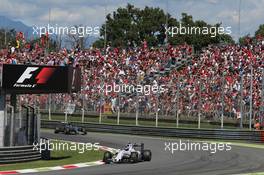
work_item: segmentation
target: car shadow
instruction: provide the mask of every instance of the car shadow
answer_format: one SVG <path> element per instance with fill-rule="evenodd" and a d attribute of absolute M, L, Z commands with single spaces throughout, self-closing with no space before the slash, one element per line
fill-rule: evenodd
<path fill-rule="evenodd" d="M 61 160 L 71 158 L 71 156 L 62 156 L 60 157 L 51 157 L 50 161 L 51 160 Z"/>

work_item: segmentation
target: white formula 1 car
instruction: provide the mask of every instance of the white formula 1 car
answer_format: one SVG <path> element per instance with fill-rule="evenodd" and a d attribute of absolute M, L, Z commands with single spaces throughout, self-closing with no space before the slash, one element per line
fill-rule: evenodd
<path fill-rule="evenodd" d="M 108 151 L 104 153 L 103 162 L 107 163 L 105 164 L 114 163 L 126 163 L 124 162 L 131 163 L 135 163 L 145 161 L 151 161 L 152 155 L 152 154 L 150 150 L 146 150 L 144 149 L 144 145 L 143 143 L 139 144 L 134 144 L 128 143 L 123 149 L 119 149 L 116 153 L 113 153 Z"/>

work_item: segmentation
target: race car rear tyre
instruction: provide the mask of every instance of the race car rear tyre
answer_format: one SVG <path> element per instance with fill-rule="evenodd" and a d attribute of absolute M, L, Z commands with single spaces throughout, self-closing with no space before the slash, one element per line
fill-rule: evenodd
<path fill-rule="evenodd" d="M 108 151 L 104 153 L 103 162 L 107 163 L 106 164 L 110 163 L 111 160 L 113 155 L 112 154 L 112 153 Z"/>
<path fill-rule="evenodd" d="M 145 161 L 151 161 L 152 155 L 151 151 L 149 150 L 143 150 L 143 154 L 141 155 L 143 155 L 142 159 Z"/>
<path fill-rule="evenodd" d="M 56 127 L 54 132 L 55 134 L 59 133 L 59 128 Z"/>
<path fill-rule="evenodd" d="M 70 129 L 68 128 L 67 127 L 64 131 L 65 134 L 70 134 Z"/>
<path fill-rule="evenodd" d="M 83 127 L 82 129 L 83 135 L 86 135 L 87 133 L 87 132 Z"/>
<path fill-rule="evenodd" d="M 131 162 L 133 163 L 137 163 L 138 161 L 138 153 L 136 152 L 131 152 L 130 159 Z"/>

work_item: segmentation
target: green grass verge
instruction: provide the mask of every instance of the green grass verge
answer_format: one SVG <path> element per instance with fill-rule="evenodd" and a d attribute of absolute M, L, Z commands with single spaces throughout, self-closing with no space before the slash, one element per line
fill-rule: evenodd
<path fill-rule="evenodd" d="M 51 160 L 42 160 L 20 163 L 8 164 L 0 165 L 0 171 L 14 170 L 27 169 L 37 168 L 46 167 L 50 167 L 64 165 L 87 162 L 97 161 L 102 159 L 103 153 L 102 151 L 94 151 L 96 150 L 88 151 L 83 152 L 85 153 L 80 153 L 77 151 L 69 151 L 71 150 L 65 151 L 62 150 L 58 151 L 52 151 L 51 154 Z M 58 142 L 60 141 L 55 141 Z"/>
<path fill-rule="evenodd" d="M 220 125 L 215 125 L 208 123 L 201 123 L 201 125 L 200 127 L 204 129 L 221 129 Z M 182 123 L 179 120 L 179 124 L 178 127 L 181 128 L 192 128 L 197 129 L 198 127 L 198 122 L 197 124 L 195 123 L 190 124 Z M 149 121 L 143 120 L 139 118 L 138 122 L 139 126 L 155 126 L 155 121 Z M 174 122 L 169 122 L 159 121 L 158 124 L 159 127 L 176 127 L 176 121 Z M 102 119 L 102 123 L 107 124 L 117 124 L 117 120 L 116 119 L 108 118 L 105 116 L 103 116 Z M 131 120 L 125 119 L 120 118 L 120 124 L 123 125 L 135 125 L 135 120 Z M 85 118 L 84 122 L 97 123 L 99 123 L 99 117 L 85 117 Z M 71 122 L 80 122 L 81 120 L 81 116 L 68 116 L 68 121 Z M 51 118 L 52 120 L 63 121 L 65 120 L 65 116 L 63 115 L 52 115 Z M 239 129 L 238 127 L 228 126 L 224 126 L 224 129 Z M 48 115 L 42 115 L 41 119 L 48 120 Z M 247 130 L 249 129 L 244 129 Z"/>

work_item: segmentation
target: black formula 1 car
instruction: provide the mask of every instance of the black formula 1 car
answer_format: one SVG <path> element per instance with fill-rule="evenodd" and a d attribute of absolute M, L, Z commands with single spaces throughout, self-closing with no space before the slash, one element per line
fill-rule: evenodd
<path fill-rule="evenodd" d="M 85 129 L 81 127 L 74 126 L 73 124 L 65 122 L 61 122 L 61 124 L 55 128 L 54 134 L 55 132 L 56 134 L 59 133 L 69 134 L 78 135 L 76 134 L 86 135 L 87 133 Z"/>
<path fill-rule="evenodd" d="M 117 150 L 115 153 L 108 151 L 107 151 L 104 153 L 103 162 L 107 163 L 105 164 L 114 163 L 135 163 L 145 161 L 151 161 L 152 155 L 152 154 L 151 150 L 146 150 L 144 149 L 144 145 L 143 143 L 139 144 L 130 144 L 130 143 L 126 145 L 125 148 Z"/>

